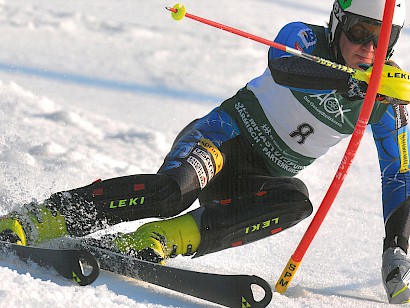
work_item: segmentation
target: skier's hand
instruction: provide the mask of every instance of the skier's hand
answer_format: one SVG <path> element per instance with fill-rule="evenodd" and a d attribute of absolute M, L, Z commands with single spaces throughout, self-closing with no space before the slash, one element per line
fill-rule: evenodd
<path fill-rule="evenodd" d="M 350 76 L 348 81 L 348 85 L 349 89 L 347 92 L 342 94 L 344 97 L 350 100 L 355 100 L 364 99 L 367 89 L 368 86 L 366 82 L 356 79 L 352 76 Z"/>
<path fill-rule="evenodd" d="M 383 69 L 378 92 L 377 100 L 384 103 L 393 104 L 410 104 L 410 74 L 400 69 L 396 63 L 392 61 L 386 61 Z M 353 84 L 358 84 L 361 91 L 365 93 L 373 67 L 370 67 L 364 71 L 357 70 L 349 81 Z"/>

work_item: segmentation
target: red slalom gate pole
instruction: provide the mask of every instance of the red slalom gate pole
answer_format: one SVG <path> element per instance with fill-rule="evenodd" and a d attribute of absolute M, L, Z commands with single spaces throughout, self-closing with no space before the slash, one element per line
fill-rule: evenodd
<path fill-rule="evenodd" d="M 275 287 L 277 292 L 284 293 L 288 287 L 296 272 L 307 250 L 316 234 L 333 202 L 346 176 L 350 166 L 359 146 L 370 116 L 373 107 L 380 81 L 387 51 L 389 38 L 390 36 L 395 4 L 395 0 L 386 0 L 383 17 L 378 47 L 376 51 L 375 61 L 368 88 L 360 114 L 352 136 L 343 158 L 331 184 L 318 210 L 304 235 L 277 282 Z"/>

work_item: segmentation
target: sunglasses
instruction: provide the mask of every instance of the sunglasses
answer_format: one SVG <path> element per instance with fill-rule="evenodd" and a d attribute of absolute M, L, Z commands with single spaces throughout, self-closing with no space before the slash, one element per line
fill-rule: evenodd
<path fill-rule="evenodd" d="M 349 13 L 344 16 L 343 25 L 343 30 L 346 36 L 352 43 L 357 44 L 365 44 L 371 41 L 373 41 L 375 47 L 377 47 L 379 39 L 381 26 L 381 22 L 376 20 L 353 14 Z M 388 49 L 391 49 L 396 43 L 399 37 L 401 27 L 396 25 L 392 25 L 391 33 L 388 45 Z"/>

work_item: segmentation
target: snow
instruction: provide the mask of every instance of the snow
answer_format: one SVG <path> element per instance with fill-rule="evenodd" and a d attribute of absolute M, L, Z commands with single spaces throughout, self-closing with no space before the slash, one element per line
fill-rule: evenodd
<path fill-rule="evenodd" d="M 186 19 L 176 23 L 164 7 L 176 4 L 170 0 L 160 1 L 103 0 L 99 1 L 30 0 L 0 1 L 0 169 L 0 215 L 33 199 L 40 201 L 54 192 L 86 185 L 98 178 L 108 178 L 137 173 L 155 173 L 177 133 L 194 118 L 204 115 L 226 98 L 231 96 L 248 81 L 265 70 L 268 47 Z M 383 229 L 379 171 L 376 151 L 370 133 L 366 132 L 356 158 L 340 192 L 285 295 L 274 293 L 270 307 L 385 307 L 387 302 L 380 275 Z M 40 269 L 27 273 L 27 268 L 5 261 L 0 261 L 0 307 L 66 307 L 207 307 L 216 305 L 105 272 L 91 286 L 81 287 Z M 297 20 L 323 25 L 327 23 L 333 0 L 319 0 L 307 3 L 300 0 L 249 0 L 240 4 L 227 0 L 192 1 L 185 3 L 187 11 L 271 39 L 285 23 Z M 258 275 L 274 285 L 309 224 L 313 216 L 291 229 L 256 243 L 193 259 L 178 257 L 168 263 L 173 266 L 207 272 Z M 347 146 L 347 139 L 299 175 L 309 187 L 315 211 L 320 204 Z M 394 57 L 404 70 L 410 71 L 409 64 L 404 62 L 410 42 L 409 24 L 407 22 Z M 133 231 L 142 222 L 134 222 L 117 226 L 122 231 Z"/>

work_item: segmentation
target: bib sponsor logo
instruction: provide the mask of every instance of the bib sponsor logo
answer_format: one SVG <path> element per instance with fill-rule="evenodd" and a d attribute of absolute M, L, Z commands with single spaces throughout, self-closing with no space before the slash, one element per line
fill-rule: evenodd
<path fill-rule="evenodd" d="M 351 112 L 351 109 L 344 109 L 343 110 L 344 106 L 340 104 L 337 98 L 331 93 L 326 94 L 319 94 L 304 96 L 305 101 L 317 112 L 340 127 L 345 123 L 345 115 L 349 112 Z M 319 106 L 323 109 L 317 107 Z"/>
<path fill-rule="evenodd" d="M 260 123 L 251 116 L 243 103 L 237 101 L 235 107 L 245 127 L 247 132 L 252 139 L 254 143 L 262 152 L 265 157 L 274 164 L 288 173 L 293 174 L 297 174 L 306 167 L 299 164 L 297 158 L 281 147 L 272 135 L 272 127 L 266 123 Z"/>

